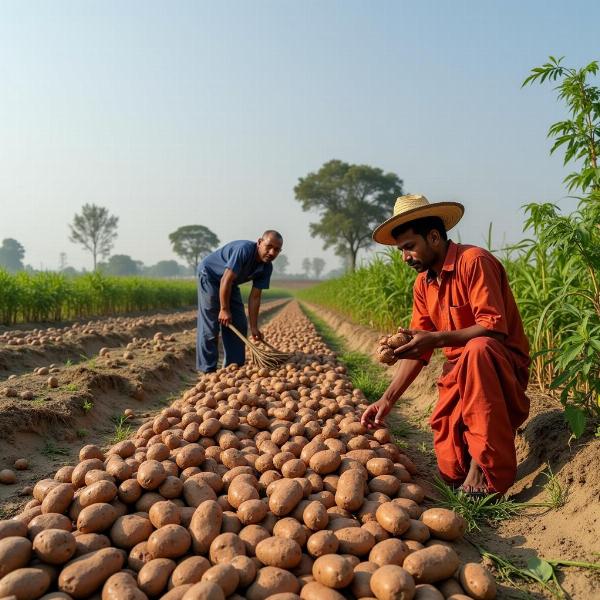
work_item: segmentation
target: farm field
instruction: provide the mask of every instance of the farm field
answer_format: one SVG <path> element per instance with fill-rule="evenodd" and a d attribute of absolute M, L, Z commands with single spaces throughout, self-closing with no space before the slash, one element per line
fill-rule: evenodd
<path fill-rule="evenodd" d="M 34 496 L 14 519 L 1 524 L 14 535 L 5 538 L 0 551 L 16 553 L 0 583 L 2 595 L 22 594 L 25 585 L 35 587 L 29 598 L 54 589 L 78 598 L 91 597 L 101 589 L 104 597 L 126 588 L 152 596 L 181 597 L 202 592 L 216 598 L 239 592 L 239 597 L 266 598 L 277 592 L 311 598 L 324 593 L 337 597 L 364 597 L 371 590 L 383 598 L 391 584 L 411 598 L 417 585 L 428 592 L 484 588 L 488 594 L 496 587 L 486 569 L 476 564 L 462 564 L 463 586 L 451 577 L 463 562 L 450 542 L 463 534 L 465 521 L 453 512 L 424 506 L 425 488 L 417 482 L 414 462 L 392 442 L 387 429 L 369 435 L 358 422 L 368 400 L 359 389 L 354 389 L 343 365 L 339 364 L 296 303 L 289 303 L 263 327 L 268 339 L 283 351 L 292 352 L 289 362 L 274 372 L 256 368 L 226 369 L 190 382 L 158 412 L 142 412 L 136 404 L 132 419 L 120 423 L 127 429 L 105 446 L 83 438 L 79 458 L 61 456 L 41 481 L 39 470 L 26 491 Z M 186 335 L 166 337 L 172 364 L 185 363 Z M 148 374 L 167 367 L 159 352 L 136 367 Z M 34 546 L 37 561 L 15 551 L 38 532 Z M 7 518 L 17 508 L 9 502 L 4 503 Z M 13 439 L 11 460 L 20 445 Z M 36 462 L 39 454 L 32 451 L 29 461 Z M 18 471 L 19 485 L 24 484 L 23 471 Z M 134 358 L 142 348 L 130 348 Z M 94 577 L 83 577 L 89 568 Z M 39 545 L 47 537 L 47 549 Z"/>

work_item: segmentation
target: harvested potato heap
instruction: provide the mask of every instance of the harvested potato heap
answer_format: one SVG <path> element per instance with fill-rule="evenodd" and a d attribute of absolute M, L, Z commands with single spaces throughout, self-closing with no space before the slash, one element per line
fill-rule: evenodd
<path fill-rule="evenodd" d="M 398 357 L 394 354 L 394 350 L 408 343 L 412 339 L 411 336 L 403 332 L 401 327 L 396 333 L 389 335 L 382 336 L 378 341 L 378 347 L 376 353 L 379 362 L 392 366 L 398 361 Z"/>
<path fill-rule="evenodd" d="M 132 440 L 122 441 L 104 452 L 95 446 L 82 447 L 78 465 L 61 467 L 53 479 L 38 481 L 25 511 L 13 519 L 0 522 L 0 599 L 70 598 L 201 600 L 241 599 L 264 600 L 375 598 L 379 600 L 492 599 L 496 594 L 492 576 L 478 564 L 462 565 L 450 542 L 462 536 L 466 525 L 461 517 L 443 508 L 423 509 L 424 490 L 412 480 L 416 466 L 391 440 L 385 428 L 368 434 L 358 421 L 366 402 L 361 390 L 353 390 L 346 374 L 296 305 L 286 307 L 265 330 L 270 340 L 285 351 L 302 348 L 278 371 L 232 366 L 202 378 L 192 390 L 139 428 Z"/>

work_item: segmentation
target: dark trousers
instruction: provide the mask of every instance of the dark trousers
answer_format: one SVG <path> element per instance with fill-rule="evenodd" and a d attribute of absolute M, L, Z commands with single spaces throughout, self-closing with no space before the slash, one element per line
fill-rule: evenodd
<path fill-rule="evenodd" d="M 236 334 L 227 327 L 221 327 L 218 321 L 218 316 L 220 308 L 219 291 L 219 283 L 209 280 L 206 276 L 201 274 L 198 278 L 197 354 L 196 365 L 198 370 L 204 372 L 217 369 L 218 353 L 218 343 L 219 329 L 222 334 L 224 350 L 224 366 L 234 363 L 241 365 L 245 363 L 245 346 Z M 230 309 L 232 316 L 232 323 L 242 334 L 247 335 L 247 321 L 244 306 L 239 287 L 233 285 L 230 302 Z"/>

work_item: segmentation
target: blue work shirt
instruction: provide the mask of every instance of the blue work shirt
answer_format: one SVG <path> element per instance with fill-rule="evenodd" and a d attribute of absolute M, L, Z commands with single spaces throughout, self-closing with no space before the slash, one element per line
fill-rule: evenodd
<path fill-rule="evenodd" d="M 255 242 L 247 240 L 236 240 L 227 244 L 205 257 L 198 266 L 198 274 L 204 274 L 212 281 L 218 284 L 227 268 L 233 271 L 236 276 L 233 284 L 238 285 L 253 280 L 253 287 L 261 289 L 268 289 L 273 268 L 272 263 L 265 263 L 259 260 Z"/>

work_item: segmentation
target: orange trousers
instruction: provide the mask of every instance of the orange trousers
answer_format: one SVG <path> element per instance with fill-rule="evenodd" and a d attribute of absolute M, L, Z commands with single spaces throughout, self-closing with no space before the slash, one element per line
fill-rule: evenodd
<path fill-rule="evenodd" d="M 452 485 L 460 485 L 466 478 L 472 458 L 479 464 L 486 478 L 490 491 L 505 493 L 514 482 L 516 475 L 516 453 L 514 441 L 516 430 L 527 418 L 529 410 L 529 400 L 525 394 L 528 378 L 528 366 L 518 364 L 514 356 L 501 342 L 489 337 L 479 337 L 471 340 L 466 344 L 460 357 L 454 362 L 447 362 L 438 383 L 439 398 L 430 420 L 434 435 L 434 446 L 439 470 L 443 479 Z"/>

